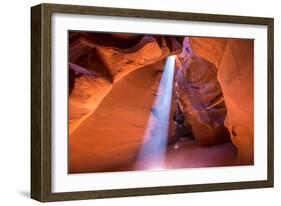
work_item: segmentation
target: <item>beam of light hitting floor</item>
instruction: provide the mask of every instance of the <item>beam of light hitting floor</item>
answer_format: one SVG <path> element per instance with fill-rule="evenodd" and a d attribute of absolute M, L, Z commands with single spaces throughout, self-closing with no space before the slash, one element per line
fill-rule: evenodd
<path fill-rule="evenodd" d="M 165 156 L 167 144 L 169 128 L 171 107 L 172 98 L 173 90 L 174 74 L 175 62 L 175 56 L 171 56 L 167 58 L 167 59 L 162 75 L 156 97 L 154 104 L 151 110 L 151 114 L 149 118 L 147 126 L 144 137 L 144 141 L 139 153 L 138 158 L 136 162 L 136 169 L 142 169 L 155 170 L 162 169 L 164 166 Z"/>

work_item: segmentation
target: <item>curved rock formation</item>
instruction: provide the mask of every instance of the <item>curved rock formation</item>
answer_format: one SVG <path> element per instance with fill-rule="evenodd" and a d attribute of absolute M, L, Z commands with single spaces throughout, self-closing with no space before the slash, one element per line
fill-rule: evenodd
<path fill-rule="evenodd" d="M 203 38 L 191 37 L 181 38 L 169 36 L 95 33 L 85 32 L 69 32 L 69 173 L 135 170 L 134 165 L 144 141 L 144 135 L 149 119 L 153 112 L 153 105 L 158 94 L 159 84 L 166 58 L 171 55 L 176 55 L 176 64 L 169 130 L 166 163 L 166 168 L 180 168 L 210 166 L 222 166 L 240 164 L 253 164 L 253 158 L 253 41 L 247 40 L 216 38 Z M 233 161 L 237 149 L 238 162 Z M 152 160 L 158 157 L 147 156 Z"/>
<path fill-rule="evenodd" d="M 175 81 L 176 83 L 176 89 L 181 108 L 184 114 L 186 115 L 188 123 L 191 125 L 194 137 L 202 146 L 218 144 L 229 141 L 229 134 L 227 130 L 224 126 L 224 122 L 226 113 L 226 109 L 220 85 L 217 79 L 217 70 L 215 65 L 193 53 L 189 44 L 189 39 L 188 37 L 184 39 L 183 52 L 178 56 L 179 58 L 178 69 Z"/>
<path fill-rule="evenodd" d="M 90 33 L 80 32 L 70 32 L 69 37 L 69 59 L 70 63 L 69 86 L 69 90 L 70 94 L 69 99 L 69 134 L 71 135 L 80 123 L 93 113 L 103 99 L 108 93 L 112 87 L 112 85 L 133 71 L 152 64 L 165 58 L 169 55 L 180 52 L 181 48 L 180 40 L 173 37 L 141 35 L 127 35 Z M 159 70 L 163 69 L 160 66 Z"/>
<path fill-rule="evenodd" d="M 70 163 L 69 169 L 71 173 L 84 172 L 104 171 L 127 163 L 133 160 L 137 154 L 142 141 L 143 136 L 155 97 L 158 87 L 166 56 L 177 53 L 181 50 L 181 46 L 175 37 L 154 36 L 116 35 L 105 35 L 77 32 L 72 32 L 70 35 L 69 53 L 70 51 L 69 78 L 69 139 L 70 151 L 69 155 Z M 126 44 L 120 42 L 125 40 Z M 102 160 L 97 163 L 97 159 Z"/>
<path fill-rule="evenodd" d="M 191 37 L 191 46 L 196 54 L 208 60 L 217 66 L 218 70 L 218 80 L 221 86 L 227 109 L 227 114 L 225 124 L 231 135 L 232 142 L 236 145 L 238 152 L 238 160 L 240 164 L 253 164 L 254 158 L 254 83 L 253 85 L 254 75 L 253 65 L 254 57 L 254 44 L 253 40 L 231 39 L 207 38 L 197 38 Z"/>
<path fill-rule="evenodd" d="M 159 82 L 161 73 L 157 71 L 159 67 L 163 67 L 163 60 L 154 64 L 147 66 L 142 69 L 133 71 L 122 80 L 114 84 L 112 88 L 100 104 L 98 108 L 87 119 L 83 121 L 70 137 L 69 141 L 71 153 L 70 154 L 70 172 L 74 172 L 82 171 L 86 172 L 103 171 L 131 162 L 136 158 L 139 148 L 143 141 L 143 137 L 155 98 L 155 88 Z M 103 160 L 97 162 L 97 159 Z"/>

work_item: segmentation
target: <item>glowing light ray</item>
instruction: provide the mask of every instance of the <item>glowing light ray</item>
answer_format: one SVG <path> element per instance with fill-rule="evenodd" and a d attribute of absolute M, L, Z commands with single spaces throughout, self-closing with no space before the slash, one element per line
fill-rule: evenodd
<path fill-rule="evenodd" d="M 171 106 L 173 90 L 174 73 L 175 61 L 175 56 L 171 56 L 167 58 L 160 82 L 159 88 L 157 92 L 156 99 L 152 108 L 150 117 L 147 126 L 144 138 L 144 142 L 142 147 L 139 153 L 136 165 L 136 169 L 151 169 L 153 170 L 162 168 L 164 164 L 168 135 L 169 127 Z"/>

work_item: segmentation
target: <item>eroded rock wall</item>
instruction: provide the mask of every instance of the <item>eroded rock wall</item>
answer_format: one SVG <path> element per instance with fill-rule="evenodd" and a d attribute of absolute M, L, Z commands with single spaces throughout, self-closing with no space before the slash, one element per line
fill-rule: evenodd
<path fill-rule="evenodd" d="M 181 44 L 180 39 L 172 37 L 144 35 L 108 34 L 90 33 L 78 32 L 70 32 L 69 45 L 69 80 L 69 135 L 73 132 L 81 122 L 94 112 L 103 99 L 108 93 L 112 89 L 112 85 L 116 83 L 127 75 L 136 70 L 161 60 L 174 53 L 178 53 L 181 49 Z M 159 67 L 158 69 L 160 72 L 163 68 Z"/>
<path fill-rule="evenodd" d="M 170 55 L 181 51 L 181 43 L 176 39 L 172 37 L 141 35 L 103 35 L 87 33 L 74 32 L 70 34 L 69 55 L 70 60 L 69 67 L 69 144 L 70 148 L 69 159 L 70 163 L 69 168 L 71 173 L 84 172 L 109 171 L 113 168 L 119 167 L 133 161 L 137 157 L 140 147 L 143 143 L 143 137 L 157 92 L 166 57 Z"/>
<path fill-rule="evenodd" d="M 109 171 L 134 161 L 143 142 L 143 137 L 157 92 L 163 68 L 167 57 L 173 54 L 177 54 L 177 61 L 171 117 L 177 110 L 178 106 L 185 117 L 186 124 L 190 125 L 195 139 L 203 146 L 219 144 L 231 140 L 238 149 L 238 159 L 241 164 L 248 164 L 253 163 L 253 41 L 212 38 L 186 38 L 183 42 L 175 37 L 146 35 L 114 34 L 106 34 L 71 32 L 69 36 L 69 147 L 70 172 L 80 172 Z M 175 125 L 172 117 L 169 128 L 169 141 L 175 134 Z"/>
<path fill-rule="evenodd" d="M 218 70 L 218 80 L 221 86 L 227 110 L 225 125 L 228 129 L 231 135 L 232 142 L 236 145 L 238 154 L 237 155 L 239 163 L 244 164 L 252 164 L 254 160 L 254 62 L 254 44 L 253 40 L 233 39 L 207 38 L 196 38 L 192 37 L 190 38 L 192 50 L 201 57 L 208 60 L 217 66 Z"/>
<path fill-rule="evenodd" d="M 176 90 L 181 108 L 186 117 L 186 121 L 191 125 L 193 134 L 196 140 L 203 146 L 212 145 L 230 141 L 229 137 L 229 133 L 224 125 L 225 116 L 227 111 L 225 106 L 224 99 L 220 85 L 217 79 L 217 70 L 215 65 L 207 60 L 200 57 L 193 52 L 190 46 L 188 36 L 184 40 L 182 53 L 178 55 L 177 72 L 175 83 Z"/>

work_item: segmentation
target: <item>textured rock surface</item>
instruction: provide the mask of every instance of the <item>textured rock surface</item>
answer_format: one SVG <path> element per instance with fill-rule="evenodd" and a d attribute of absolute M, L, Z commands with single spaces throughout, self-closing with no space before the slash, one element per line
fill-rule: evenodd
<path fill-rule="evenodd" d="M 254 56 L 253 40 L 230 39 L 226 40 L 227 39 L 191 38 L 191 46 L 196 54 L 208 60 L 218 66 L 218 80 L 220 83 L 225 100 L 227 110 L 227 114 L 225 124 L 231 135 L 231 139 L 238 149 L 238 161 L 242 164 L 252 164 L 254 159 L 254 112 L 254 70 L 253 66 Z M 214 48 L 221 48 L 217 50 Z"/>
<path fill-rule="evenodd" d="M 217 70 L 220 67 L 221 61 L 223 57 L 223 53 L 224 53 L 228 40 L 227 38 L 213 38 L 203 37 L 205 38 L 197 37 L 189 37 L 192 49 L 198 55 L 203 58 L 212 63 L 216 66 Z"/>
<path fill-rule="evenodd" d="M 142 143 L 144 134 L 158 87 L 166 57 L 181 50 L 181 46 L 175 38 L 159 36 L 114 35 L 114 39 L 111 35 L 101 35 L 86 33 L 74 33 L 70 33 L 70 63 L 69 67 L 70 71 L 69 112 L 69 118 L 70 172 L 84 172 L 105 171 L 118 166 L 125 164 L 134 160 Z"/>
<path fill-rule="evenodd" d="M 81 122 L 94 112 L 97 107 L 113 86 L 112 85 L 133 71 L 152 64 L 165 58 L 169 55 L 180 51 L 181 47 L 177 39 L 173 37 L 138 35 L 114 35 L 106 34 L 75 32 L 70 32 L 69 47 L 70 74 L 69 117 L 69 135 L 73 132 Z"/>
<path fill-rule="evenodd" d="M 74 131 L 70 137 L 70 163 L 70 172 L 85 171 L 83 172 L 104 171 L 133 161 L 136 157 L 141 144 L 142 144 L 145 131 L 155 97 L 155 85 L 157 85 L 160 79 L 160 73 L 156 71 L 159 67 L 163 67 L 163 62 L 160 61 L 145 68 L 132 72 L 121 81 L 115 83 L 113 87 L 101 103 L 94 113 L 81 123 L 79 127 Z M 97 161 L 98 159 L 103 161 Z"/>
<path fill-rule="evenodd" d="M 253 67 L 252 41 L 205 38 L 191 38 L 191 48 L 187 37 L 182 46 L 182 39 L 173 37 L 148 35 L 114 34 L 106 34 L 75 32 L 70 32 L 69 37 L 69 164 L 70 173 L 111 171 L 133 169 L 133 164 L 143 143 L 143 139 L 148 120 L 152 113 L 152 106 L 155 101 L 166 57 L 173 54 L 177 54 L 177 65 L 169 131 L 169 142 L 173 142 L 176 131 L 179 126 L 173 119 L 175 113 L 180 111 L 184 114 L 186 125 L 190 125 L 195 139 L 187 142 L 179 140 L 180 148 L 174 148 L 172 144 L 167 147 L 166 162 L 166 168 L 174 168 L 246 164 L 253 163 Z M 233 162 L 236 148 L 229 142 L 229 132 L 232 140 L 238 150 L 239 162 Z M 158 157 L 148 157 L 152 160 Z M 238 86 L 243 87 L 243 92 Z"/>
<path fill-rule="evenodd" d="M 69 74 L 70 84 L 73 86 L 69 88 L 70 95 L 68 105 L 69 103 L 69 134 L 71 134 L 79 125 L 82 122 L 96 109 L 103 99 L 108 93 L 111 90 L 112 86 L 111 82 L 99 75 L 92 71 L 86 69 L 70 62 L 69 67 Z"/>
<path fill-rule="evenodd" d="M 184 42 L 183 51 L 179 56 L 178 69 L 175 81 L 176 81 L 176 89 L 181 108 L 192 128 L 193 134 L 196 140 L 202 145 L 211 145 L 225 142 L 230 140 L 228 131 L 224 126 L 224 122 L 226 113 L 226 109 L 220 85 L 217 79 L 217 70 L 215 65 L 193 53 L 189 44 L 189 38 L 185 38 Z"/>

